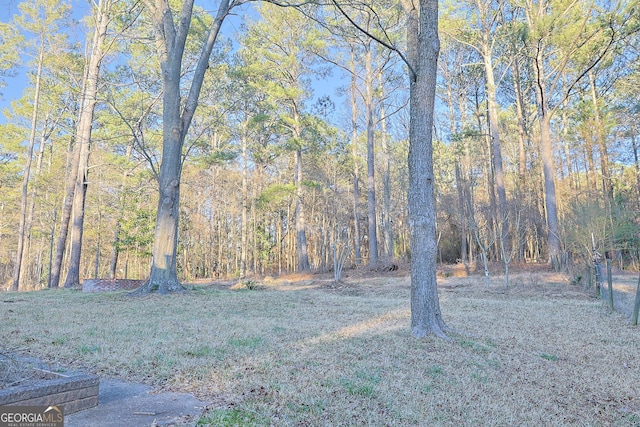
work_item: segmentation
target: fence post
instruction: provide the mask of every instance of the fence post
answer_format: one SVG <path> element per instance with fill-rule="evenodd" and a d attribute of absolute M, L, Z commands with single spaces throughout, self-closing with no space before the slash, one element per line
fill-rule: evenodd
<path fill-rule="evenodd" d="M 632 323 L 635 327 L 636 326 L 638 325 L 638 315 L 640 307 L 640 277 L 639 275 L 635 299 L 635 302 L 632 317 Z"/>
<path fill-rule="evenodd" d="M 613 290 L 612 281 L 611 260 L 607 258 L 606 262 L 607 274 L 608 290 L 609 296 L 608 294 L 609 305 L 612 312 L 614 311 L 614 307 Z"/>

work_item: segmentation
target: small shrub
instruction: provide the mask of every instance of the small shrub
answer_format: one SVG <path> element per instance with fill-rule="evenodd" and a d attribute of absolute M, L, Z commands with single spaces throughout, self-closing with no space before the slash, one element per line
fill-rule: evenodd
<path fill-rule="evenodd" d="M 258 285 L 257 282 L 251 279 L 248 279 L 242 282 L 245 287 L 249 290 L 256 290 Z"/>

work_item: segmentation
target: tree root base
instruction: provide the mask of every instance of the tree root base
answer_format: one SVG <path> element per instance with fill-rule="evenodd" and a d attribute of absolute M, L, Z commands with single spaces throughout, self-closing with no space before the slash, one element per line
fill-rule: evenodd
<path fill-rule="evenodd" d="M 180 282 L 172 280 L 168 281 L 164 281 L 160 282 L 156 281 L 152 282 L 149 278 L 144 284 L 134 291 L 128 294 L 130 296 L 144 296 L 154 294 L 162 295 L 166 295 L 180 293 L 184 293 L 187 291 Z"/>

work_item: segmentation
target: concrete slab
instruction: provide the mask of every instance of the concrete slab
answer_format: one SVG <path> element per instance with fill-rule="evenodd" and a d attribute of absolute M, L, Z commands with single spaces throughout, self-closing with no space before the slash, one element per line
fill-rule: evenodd
<path fill-rule="evenodd" d="M 173 393 L 151 393 L 152 389 L 145 385 L 101 378 L 100 381 L 98 406 L 65 417 L 65 427 L 145 427 L 194 426 L 200 417 L 205 407 L 204 403 L 187 394 Z"/>

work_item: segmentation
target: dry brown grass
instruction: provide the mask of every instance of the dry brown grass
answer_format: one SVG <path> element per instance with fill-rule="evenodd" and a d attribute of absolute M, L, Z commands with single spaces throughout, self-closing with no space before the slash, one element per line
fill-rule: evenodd
<path fill-rule="evenodd" d="M 447 323 L 458 331 L 450 342 L 432 338 L 417 340 L 409 336 L 409 280 L 405 277 L 350 273 L 344 283 L 336 284 L 322 275 L 260 280 L 257 290 L 229 289 L 235 283 L 195 287 L 190 293 L 168 297 L 130 298 L 121 293 L 87 294 L 62 290 L 0 295 L 0 332 L 2 349 L 34 355 L 105 376 L 146 382 L 162 389 L 190 392 L 211 404 L 202 422 L 214 425 L 401 425 L 412 426 L 545 425 L 640 425 L 640 333 L 621 316 L 609 313 L 605 306 L 558 274 L 527 272 L 513 275 L 510 289 L 502 288 L 502 277 L 494 277 L 491 289 L 485 289 L 483 276 L 439 278 L 442 310 Z"/>

